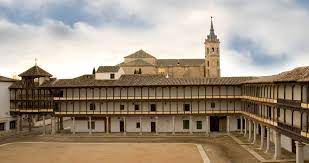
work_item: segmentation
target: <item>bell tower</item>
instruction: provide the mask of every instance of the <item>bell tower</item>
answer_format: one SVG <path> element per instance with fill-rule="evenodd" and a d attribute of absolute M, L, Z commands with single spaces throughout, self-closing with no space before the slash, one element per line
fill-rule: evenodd
<path fill-rule="evenodd" d="M 206 39 L 205 40 L 204 44 L 205 46 L 205 77 L 210 78 L 218 78 L 221 76 L 220 67 L 220 42 L 216 34 L 215 36 L 213 25 L 213 17 L 211 17 L 211 23 L 210 32 Z"/>

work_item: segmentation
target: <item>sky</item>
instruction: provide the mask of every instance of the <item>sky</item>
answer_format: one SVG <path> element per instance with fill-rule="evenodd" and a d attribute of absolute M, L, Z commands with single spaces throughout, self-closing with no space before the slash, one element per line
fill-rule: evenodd
<path fill-rule="evenodd" d="M 221 66 L 222 76 L 257 76 L 270 75 L 301 66 L 309 66 L 309 1 L 304 0 L 180 0 L 70 0 L 0 0 L 0 75 L 10 77 L 21 73 L 34 65 L 37 57 L 38 65 L 58 78 L 70 78 L 91 73 L 94 67 L 109 65 L 115 65 L 123 61 L 123 57 L 142 49 L 158 58 L 204 58 L 204 40 L 209 33 L 210 25 L 210 17 L 214 16 L 214 27 L 221 43 Z"/>

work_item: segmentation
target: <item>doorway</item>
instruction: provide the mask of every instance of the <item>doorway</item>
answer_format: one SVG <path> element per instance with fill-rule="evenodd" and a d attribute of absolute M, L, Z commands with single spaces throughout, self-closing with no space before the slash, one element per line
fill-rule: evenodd
<path fill-rule="evenodd" d="M 156 132 L 156 122 L 151 122 L 151 132 L 154 133 Z"/>
<path fill-rule="evenodd" d="M 124 132 L 124 121 L 122 119 L 120 122 L 120 132 Z"/>
<path fill-rule="evenodd" d="M 210 131 L 213 132 L 219 132 L 219 117 L 215 116 L 210 116 Z"/>

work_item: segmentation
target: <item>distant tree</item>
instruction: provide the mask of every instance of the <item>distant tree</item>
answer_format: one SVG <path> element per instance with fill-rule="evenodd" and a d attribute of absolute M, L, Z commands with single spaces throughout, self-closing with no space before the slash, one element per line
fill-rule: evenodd
<path fill-rule="evenodd" d="M 93 70 L 92 74 L 95 75 L 96 71 L 94 67 Z"/>
<path fill-rule="evenodd" d="M 138 71 L 134 70 L 134 74 L 137 74 L 137 72 Z"/>
<path fill-rule="evenodd" d="M 138 74 L 142 74 L 142 71 L 140 67 L 138 73 Z"/>

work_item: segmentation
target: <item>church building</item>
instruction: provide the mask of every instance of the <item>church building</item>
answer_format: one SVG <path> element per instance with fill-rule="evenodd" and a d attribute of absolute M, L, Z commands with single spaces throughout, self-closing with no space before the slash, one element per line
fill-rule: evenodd
<path fill-rule="evenodd" d="M 115 133 L 124 135 L 131 134 L 175 135 L 194 134 L 205 136 L 205 140 L 212 133 L 221 132 L 225 133 L 238 132 L 248 139 L 250 143 L 259 145 L 261 150 L 273 153 L 274 159 L 280 160 L 282 156 L 282 148 L 295 153 L 297 162 L 301 163 L 305 160 L 309 160 L 309 124 L 309 67 L 299 67 L 292 70 L 269 76 L 257 77 L 221 77 L 220 60 L 220 42 L 214 31 L 213 21 L 211 19 L 210 32 L 204 42 L 205 50 L 205 59 L 158 59 L 143 50 L 138 51 L 125 57 L 123 62 L 114 66 L 100 66 L 94 74 L 88 74 L 70 79 L 54 79 L 51 74 L 36 65 L 19 75 L 22 79 L 13 83 L 9 88 L 10 92 L 10 113 L 17 119 L 16 126 L 21 126 L 21 117 L 27 115 L 30 119 L 34 116 L 51 117 L 52 128 L 49 132 L 44 124 L 44 133 L 53 135 L 64 130 L 74 135 L 80 132 L 85 132 L 91 135 L 97 132 L 107 134 Z M 63 128 L 63 118 L 70 118 L 70 125 L 67 129 Z M 269 149 L 274 145 L 274 151 Z"/>

